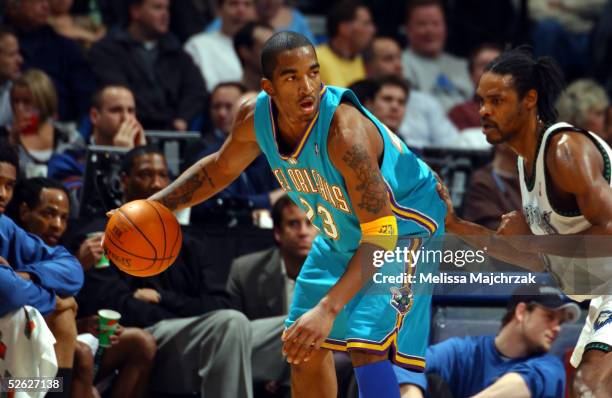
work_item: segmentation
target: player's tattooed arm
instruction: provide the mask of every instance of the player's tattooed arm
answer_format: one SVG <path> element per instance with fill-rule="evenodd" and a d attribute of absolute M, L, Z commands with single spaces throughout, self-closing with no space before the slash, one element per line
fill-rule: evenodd
<path fill-rule="evenodd" d="M 343 155 L 342 160 L 347 166 L 355 172 L 357 183 L 355 189 L 363 194 L 356 206 L 360 208 L 375 214 L 379 213 L 386 203 L 387 197 L 387 193 L 386 186 L 382 178 L 380 171 L 377 166 L 372 164 L 367 151 L 363 144 L 359 143 L 355 143 Z"/>
<path fill-rule="evenodd" d="M 187 170 L 166 188 L 153 195 L 148 199 L 158 201 L 173 211 L 192 206 L 204 201 L 223 189 L 238 177 L 243 170 L 261 153 L 255 137 L 253 120 L 254 108 L 254 103 L 248 102 L 241 105 L 231 132 L 222 147 L 216 152 L 201 159 Z"/>
<path fill-rule="evenodd" d="M 386 185 L 383 179 L 379 165 L 383 150 L 383 141 L 374 124 L 357 109 L 349 105 L 341 104 L 338 109 L 330 127 L 328 146 L 331 161 L 343 176 L 350 200 L 360 223 L 365 223 L 386 216 L 392 215 Z"/>
<path fill-rule="evenodd" d="M 176 181 L 177 187 L 167 195 L 159 197 L 159 201 L 171 210 L 179 209 L 181 205 L 188 204 L 192 201 L 197 190 L 202 188 L 207 185 L 211 188 L 215 189 L 215 184 L 204 166 L 198 163 L 181 175 Z M 150 199 L 157 199 L 155 195 Z"/>

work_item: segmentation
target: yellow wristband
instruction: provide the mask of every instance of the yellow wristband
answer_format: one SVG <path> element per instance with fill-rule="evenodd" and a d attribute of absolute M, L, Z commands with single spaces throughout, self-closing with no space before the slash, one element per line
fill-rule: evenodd
<path fill-rule="evenodd" d="M 360 225 L 362 236 L 361 242 L 365 242 L 370 243 L 391 251 L 395 249 L 398 237 L 397 224 L 397 219 L 393 216 L 385 216 L 369 222 L 361 224 Z"/>

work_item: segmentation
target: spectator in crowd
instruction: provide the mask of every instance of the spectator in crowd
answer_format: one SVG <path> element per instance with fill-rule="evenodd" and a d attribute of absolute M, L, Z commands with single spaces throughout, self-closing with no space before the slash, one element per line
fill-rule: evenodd
<path fill-rule="evenodd" d="M 605 123 L 606 119 L 606 113 L 610 104 L 609 99 L 604 89 L 594 81 L 589 79 L 580 79 L 570 84 L 562 94 L 559 99 L 556 106 L 559 113 L 558 119 L 569 123 L 577 127 L 586 129 L 597 134 L 607 141 L 610 137 L 607 136 Z"/>
<path fill-rule="evenodd" d="M 185 131 L 193 119 L 202 115 L 205 106 L 206 92 L 201 76 L 188 54 L 183 51 L 177 39 L 168 31 L 169 21 L 169 0 L 130 0 L 130 20 L 127 30 L 117 29 L 110 32 L 105 38 L 94 45 L 89 53 L 94 71 L 100 83 L 104 85 L 121 85 L 129 88 L 136 98 L 138 119 L 146 129 L 167 129 Z"/>
<path fill-rule="evenodd" d="M 212 91 L 219 83 L 230 81 L 240 81 L 243 72 L 240 62 L 233 45 L 233 38 L 240 29 L 248 22 L 255 20 L 255 13 L 253 0 L 219 0 L 219 7 L 218 11 L 221 21 L 220 30 L 200 33 L 189 39 L 185 45 L 185 51 L 189 53 L 198 67 L 207 85 L 208 91 Z"/>
<path fill-rule="evenodd" d="M 527 3 L 529 16 L 533 22 L 532 35 L 534 46 L 534 55 L 538 57 L 546 55 L 551 56 L 557 61 L 567 76 L 574 77 L 582 76 L 588 70 L 590 57 L 589 51 L 590 43 L 590 35 L 595 24 L 602 14 L 607 0 L 562 0 L 558 1 L 542 0 L 531 0 Z"/>
<path fill-rule="evenodd" d="M 95 82 L 89 65 L 83 56 L 77 43 L 56 33 L 49 25 L 50 9 L 48 0 L 27 0 L 21 1 L 3 0 L 6 16 L 6 20 L 16 31 L 21 53 L 24 59 L 24 69 L 33 68 L 41 69 L 51 77 L 57 91 L 59 119 L 63 121 L 76 121 L 87 112 L 89 98 L 95 87 Z"/>
<path fill-rule="evenodd" d="M 266 357 L 254 357 L 253 375 L 255 382 L 268 382 L 264 385 L 268 391 L 276 391 L 280 386 L 288 383 L 289 367 L 281 355 L 282 343 L 280 339 L 286 317 L 292 298 L 296 279 L 311 247 L 317 232 L 304 213 L 288 196 L 284 195 L 273 205 L 272 214 L 276 247 L 240 257 L 234 260 L 231 266 L 227 289 L 237 309 L 244 313 L 251 321 L 254 351 L 266 351 Z M 339 396 L 343 397 L 348 391 L 353 371 L 349 357 L 344 353 L 334 353 L 336 368 L 339 384 Z"/>
<path fill-rule="evenodd" d="M 261 209 L 270 210 L 275 201 L 283 194 L 264 157 L 261 155 L 253 161 L 245 171 L 227 187 L 212 199 L 195 206 L 192 210 L 191 219 L 193 224 L 218 223 L 222 224 L 233 220 L 228 220 L 228 210 L 248 212 L 245 223 L 251 225 L 250 214 L 256 221 L 260 214 L 257 210 Z M 205 149 L 196 155 L 194 159 L 199 159 L 218 151 L 224 143 L 230 131 L 235 115 L 240 104 L 248 100 L 254 100 L 257 94 L 256 92 L 246 92 L 244 86 L 235 82 L 226 82 L 218 85 L 211 94 L 210 109 L 211 118 L 214 128 L 213 132 L 206 135 L 204 139 Z"/>
<path fill-rule="evenodd" d="M 57 377 L 63 377 L 63 392 L 59 393 L 47 394 L 47 397 L 70 397 L 72 372 L 76 343 L 76 325 L 75 318 L 77 307 L 74 297 L 83 285 L 83 273 L 77 259 L 71 255 L 62 246 L 48 247 L 42 240 L 27 233 L 16 225 L 10 218 L 3 214 L 12 197 L 15 183 L 17 178 L 18 162 L 17 154 L 5 143 L 0 143 L 0 280 L 2 296 L 0 303 L 0 317 L 25 305 L 32 306 L 45 316 L 45 320 L 56 340 L 55 351 L 58 366 Z"/>
<path fill-rule="evenodd" d="M 19 49 L 19 44 L 15 35 L 9 28 L 0 26 L 0 129 L 6 129 L 12 122 L 12 113 L 10 103 L 10 92 L 12 87 L 13 81 L 19 77 L 21 73 L 21 66 L 23 62 Z"/>
<path fill-rule="evenodd" d="M 458 58 L 444 52 L 446 37 L 446 25 L 444 11 L 440 0 L 411 0 L 407 6 L 405 31 L 409 41 L 409 48 L 403 52 L 402 59 L 404 74 L 414 88 L 431 94 L 437 99 L 446 113 L 453 106 L 471 98 L 474 92 L 467 68 L 467 63 L 464 59 Z"/>
<path fill-rule="evenodd" d="M 291 300 L 296 279 L 316 236 L 316 231 L 302 210 L 294 204 L 288 196 L 283 196 L 274 205 L 272 214 L 276 247 L 237 258 L 232 264 L 227 289 L 238 310 L 244 313 L 251 321 L 254 345 L 265 345 L 268 352 L 265 363 L 254 364 L 253 375 L 256 385 L 267 381 L 268 390 L 275 390 L 282 384 L 288 384 L 289 366 L 281 354 L 282 346 L 281 336 Z"/>
<path fill-rule="evenodd" d="M 553 287 L 528 284 L 518 288 L 510 300 L 507 313 L 503 317 L 500 330 L 497 336 L 482 336 L 454 337 L 429 347 L 426 354 L 426 374 L 438 376 L 455 398 L 478 396 L 498 396 L 503 397 L 516 396 L 537 398 L 556 397 L 563 397 L 565 393 L 565 371 L 562 363 L 555 355 L 547 354 L 559 333 L 563 322 L 575 322 L 581 314 L 577 304 L 565 302 L 560 291 Z M 397 380 L 402 384 L 406 370 L 396 367 Z M 419 391 L 413 391 L 417 394 L 403 394 L 403 398 L 415 398 L 425 396 Z M 430 396 L 439 396 L 436 391 L 429 390 Z M 425 389 L 425 376 L 422 374 L 422 388 Z"/>
<path fill-rule="evenodd" d="M 45 178 L 32 178 L 18 182 L 7 213 L 17 224 L 26 231 L 41 238 L 43 242 L 51 247 L 56 247 L 66 231 L 70 205 L 69 195 L 65 187 L 58 182 Z M 113 381 L 111 397 L 115 398 L 128 397 L 145 397 L 150 373 L 155 353 L 155 341 L 149 333 L 137 328 L 121 328 L 118 337 L 114 339 L 112 347 L 106 349 L 102 358 L 98 374 L 99 379 L 108 376 L 117 369 L 119 374 Z M 88 398 L 92 396 L 94 377 L 94 357 L 90 346 L 78 340 L 75 355 L 74 377 L 72 383 L 73 398 Z M 77 257 L 86 271 L 101 259 L 102 253 L 100 233 L 94 237 L 97 248 L 86 241 L 81 245 Z M 97 336 L 98 315 L 93 315 L 86 318 L 77 319 L 77 329 L 79 333 L 90 333 Z"/>
<path fill-rule="evenodd" d="M 176 394 L 188 394 L 199 390 L 203 397 L 252 397 L 251 354 L 251 333 L 248 319 L 238 311 L 228 309 L 231 303 L 224 286 L 212 284 L 214 269 L 207 261 L 208 250 L 215 250 L 206 246 L 201 236 L 196 239 L 184 230 L 181 251 L 175 263 L 165 271 L 153 277 L 137 278 L 122 273 L 114 267 L 90 269 L 86 274 L 85 286 L 78 298 L 79 313 L 85 316 L 94 314 L 101 308 L 114 309 L 122 314 L 121 322 L 126 326 L 143 327 L 155 337 L 158 349 L 151 379 L 151 388 L 155 393 Z M 125 201 L 144 199 L 169 185 L 169 174 L 165 157 L 159 150 L 149 147 L 137 147 L 126 154 L 122 167 L 123 172 L 122 183 Z M 79 247 L 87 233 L 101 231 L 107 222 L 104 217 L 86 223 L 74 234 L 72 248 Z"/>
<path fill-rule="evenodd" d="M 47 74 L 40 70 L 34 69 L 29 69 L 13 82 L 11 93 L 11 105 L 13 113 L 13 121 L 10 134 L 12 142 L 19 148 L 20 166 L 20 173 L 27 178 L 39 176 L 47 177 L 48 171 L 48 163 L 54 153 L 60 153 L 66 148 L 75 144 L 82 144 L 82 139 L 73 123 L 62 123 L 55 121 L 58 110 L 58 98 L 52 81 Z"/>
<path fill-rule="evenodd" d="M 142 126 L 136 117 L 136 106 L 133 93 L 127 87 L 118 85 L 108 85 L 102 87 L 95 92 L 91 102 L 90 117 L 92 132 L 89 140 L 91 144 L 126 148 L 130 149 L 135 146 L 146 145 L 146 140 Z M 68 147 L 63 151 L 55 154 L 49 162 L 48 177 L 60 181 L 71 191 L 77 192 L 81 188 L 86 160 L 86 146 L 80 143 Z"/>
<path fill-rule="evenodd" d="M 210 23 L 212 19 L 213 21 L 216 2 L 209 0 L 183 0 L 179 1 L 171 1 L 170 6 L 171 19 L 170 20 L 170 29 L 179 39 L 183 43 L 192 36 L 201 32 L 203 27 Z"/>
<path fill-rule="evenodd" d="M 515 210 L 520 210 L 522 207 L 519 177 L 517 167 L 517 156 L 512 149 L 505 144 L 496 144 L 493 162 L 477 170 L 472 174 L 466 190 L 463 202 L 463 218 L 486 227 L 496 231 L 501 220 L 501 216 Z"/>
<path fill-rule="evenodd" d="M 399 136 L 412 148 L 421 148 L 429 146 L 435 146 L 446 145 L 458 137 L 458 131 L 445 115 L 437 100 L 427 93 L 409 87 L 408 101 L 404 118 L 398 132 Z M 401 50 L 399 44 L 391 38 L 377 37 L 363 54 L 368 78 L 378 78 L 388 75 L 402 77 Z"/>
<path fill-rule="evenodd" d="M 294 7 L 288 6 L 284 0 L 255 0 L 256 11 L 260 21 L 264 22 L 270 25 L 277 31 L 291 31 L 299 33 L 305 36 L 314 44 L 315 40 L 307 21 L 303 14 Z"/>
<path fill-rule="evenodd" d="M 259 92 L 261 88 L 260 82 L 262 77 L 261 64 L 261 51 L 265 42 L 272 36 L 274 32 L 270 26 L 259 22 L 249 22 L 237 32 L 233 39 L 233 43 L 235 51 L 240 61 L 243 72 L 241 82 L 247 90 Z"/>
<path fill-rule="evenodd" d="M 71 8 L 73 4 L 73 0 L 49 0 L 51 15 L 49 21 L 50 26 L 59 34 L 65 37 L 80 43 L 85 49 L 89 49 L 93 43 L 103 38 L 106 33 L 106 27 L 100 23 L 97 23 L 88 15 L 75 16 L 71 14 Z"/>
<path fill-rule="evenodd" d="M 370 13 L 367 7 L 360 3 L 352 0 L 345 0 L 334 5 L 327 16 L 326 26 L 329 42 L 316 47 L 317 56 L 320 64 L 321 79 L 323 83 L 336 86 L 345 87 L 365 77 L 365 69 L 361 53 L 368 47 L 375 34 L 376 28 L 372 21 Z"/>
<path fill-rule="evenodd" d="M 256 15 L 260 22 L 270 26 L 276 31 L 291 31 L 299 33 L 305 36 L 314 44 L 315 40 L 314 36 L 310 29 L 308 22 L 303 14 L 295 7 L 288 6 L 284 0 L 255 0 L 255 7 Z M 218 16 L 206 29 L 207 32 L 218 31 L 221 26 L 221 20 Z"/>
<path fill-rule="evenodd" d="M 369 110 L 394 133 L 398 133 L 401 124 L 405 114 L 407 100 L 409 93 L 409 88 L 408 84 L 403 78 L 391 75 L 376 79 L 376 85 L 372 97 L 365 101 L 364 105 Z"/>
<path fill-rule="evenodd" d="M 471 79 L 474 89 L 477 87 L 486 65 L 487 65 L 501 54 L 503 48 L 497 44 L 489 43 L 484 43 L 476 48 L 471 54 L 468 60 L 468 67 Z M 454 106 L 449 112 L 449 118 L 459 130 L 476 127 L 480 127 L 480 116 L 479 112 L 480 104 L 474 97 L 460 104 Z"/>

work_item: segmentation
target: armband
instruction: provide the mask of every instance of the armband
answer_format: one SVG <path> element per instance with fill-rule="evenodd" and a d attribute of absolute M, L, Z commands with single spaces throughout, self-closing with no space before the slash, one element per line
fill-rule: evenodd
<path fill-rule="evenodd" d="M 389 251 L 393 251 L 396 247 L 398 236 L 397 220 L 395 216 L 385 216 L 369 222 L 360 224 L 360 226 L 362 233 L 362 238 L 360 243 L 365 242 L 379 246 Z"/>

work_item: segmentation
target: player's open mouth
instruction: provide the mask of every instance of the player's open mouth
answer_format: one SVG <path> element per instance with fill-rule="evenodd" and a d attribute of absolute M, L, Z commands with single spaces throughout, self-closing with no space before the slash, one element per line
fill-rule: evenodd
<path fill-rule="evenodd" d="M 314 100 L 302 100 L 304 101 L 300 101 L 300 106 L 302 110 L 308 113 L 313 112 L 314 110 Z"/>
<path fill-rule="evenodd" d="M 482 125 L 482 129 L 485 134 L 486 134 L 496 129 L 495 125 L 490 123 L 483 123 Z"/>

